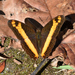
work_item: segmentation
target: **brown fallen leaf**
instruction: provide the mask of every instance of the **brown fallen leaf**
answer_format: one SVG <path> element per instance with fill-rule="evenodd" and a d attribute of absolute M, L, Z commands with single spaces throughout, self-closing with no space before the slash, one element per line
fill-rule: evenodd
<path fill-rule="evenodd" d="M 5 62 L 4 60 L 1 64 L 0 62 L 0 73 L 3 72 L 3 71 L 5 67 Z"/>
<path fill-rule="evenodd" d="M 72 49 L 75 48 L 75 44 L 69 43 L 69 44 L 62 44 L 62 45 L 65 49 L 67 53 L 67 57 L 69 58 L 69 63 L 67 63 L 73 65 L 75 67 L 75 53 L 74 53 L 75 51 Z M 67 58 L 65 58 L 65 61 Z M 71 46 L 73 46 L 71 47 Z M 74 47 L 72 48 L 72 47 Z"/>
<path fill-rule="evenodd" d="M 56 57 L 55 59 L 52 60 L 51 65 L 51 66 L 56 67 L 57 67 L 57 64 L 59 60 L 58 61 Z"/>
<path fill-rule="evenodd" d="M 14 62 L 19 65 L 23 63 L 17 59 L 13 59 Z"/>
<path fill-rule="evenodd" d="M 0 1 L 0 10 L 2 10 L 2 1 Z"/>
<path fill-rule="evenodd" d="M 47 12 L 48 10 L 45 3 L 44 4 L 44 0 L 40 0 L 42 1 L 38 0 L 34 1 L 36 0 L 29 1 L 31 0 L 23 0 L 26 2 L 30 5 L 38 9 L 39 10 L 44 11 L 42 12 Z"/>
<path fill-rule="evenodd" d="M 68 64 L 75 68 L 75 33 L 73 32 L 65 38 L 61 43 L 55 50 L 52 54 L 53 55 L 48 57 L 51 59 L 57 57 L 55 56 L 60 56 L 64 58 L 64 61 L 62 61 L 66 64 Z"/>
<path fill-rule="evenodd" d="M 12 31 L 8 26 L 8 20 L 1 15 L 0 16 L 0 37 L 3 37 L 8 36 L 16 39 L 16 37 Z"/>
<path fill-rule="evenodd" d="M 13 57 L 14 56 L 9 57 L 4 54 L 0 53 L 0 59 L 8 59 Z"/>
<path fill-rule="evenodd" d="M 0 53 L 4 53 L 4 47 L 3 47 L 1 48 L 0 49 Z"/>
<path fill-rule="evenodd" d="M 24 22 L 25 18 L 28 18 L 26 17 L 32 18 L 36 20 L 40 23 L 43 25 L 41 26 L 45 26 L 50 20 L 58 15 L 64 15 L 64 16 L 75 13 L 75 10 L 73 10 L 71 5 L 70 4 L 70 3 L 74 5 L 73 2 L 75 1 L 71 0 L 72 1 L 68 0 L 67 1 L 63 0 L 56 0 L 58 1 L 52 0 L 40 0 L 42 1 L 38 0 L 14 0 L 8 1 L 10 0 L 4 0 L 6 1 L 3 0 L 2 3 L 3 3 L 2 6 L 3 9 L 1 10 L 5 13 L 5 17 L 8 19 L 13 19 L 18 20 L 22 22 Z"/>
<path fill-rule="evenodd" d="M 69 4 L 71 5 L 73 10 L 75 10 L 75 0 L 71 0 L 73 1 Z"/>

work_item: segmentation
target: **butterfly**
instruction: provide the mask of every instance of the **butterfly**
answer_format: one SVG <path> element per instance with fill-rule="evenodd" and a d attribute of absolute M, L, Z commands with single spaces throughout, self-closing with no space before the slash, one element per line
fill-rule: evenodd
<path fill-rule="evenodd" d="M 44 27 L 39 23 L 33 19 L 31 18 L 26 18 L 25 20 L 25 24 L 19 21 L 15 20 L 10 20 L 8 21 L 8 25 L 12 30 L 17 37 L 21 42 L 21 44 L 23 48 L 27 53 L 30 57 L 35 59 L 39 57 L 39 54 L 43 57 L 45 58 L 48 57 L 52 50 L 55 44 L 56 40 L 56 38 L 62 26 L 65 21 L 65 17 L 62 15 L 60 15 L 56 17 L 47 23 Z"/>

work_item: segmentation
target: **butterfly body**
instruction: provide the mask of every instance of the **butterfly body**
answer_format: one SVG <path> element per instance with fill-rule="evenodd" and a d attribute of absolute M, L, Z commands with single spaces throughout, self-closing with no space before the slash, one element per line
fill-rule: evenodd
<path fill-rule="evenodd" d="M 9 20 L 8 24 L 9 26 L 13 31 L 17 37 L 21 42 L 23 48 L 27 53 L 27 54 L 31 55 L 29 56 L 35 59 L 39 57 L 39 53 L 41 53 L 41 56 L 44 57 L 48 57 L 51 51 L 55 44 L 56 40 L 56 38 L 65 20 L 65 17 L 61 15 L 59 16 L 58 16 L 52 20 L 44 27 L 41 26 L 43 25 L 41 25 L 36 21 L 30 18 L 27 18 L 25 21 L 26 24 L 23 23 L 15 20 Z"/>

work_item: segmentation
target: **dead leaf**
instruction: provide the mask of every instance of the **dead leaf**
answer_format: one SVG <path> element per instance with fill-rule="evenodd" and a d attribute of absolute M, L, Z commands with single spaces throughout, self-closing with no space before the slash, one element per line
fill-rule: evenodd
<path fill-rule="evenodd" d="M 64 61 L 62 61 L 66 64 L 68 64 L 75 68 L 75 39 L 74 41 L 75 37 L 75 33 L 73 32 L 65 38 L 61 43 L 55 50 L 52 54 L 53 55 L 48 57 L 51 59 L 57 57 L 55 56 L 60 56 L 64 58 Z"/>
<path fill-rule="evenodd" d="M 75 32 L 74 34 L 75 31 L 70 34 L 72 35 L 67 35 L 69 36 L 65 38 L 62 42 L 63 43 L 73 43 L 71 44 L 75 43 Z"/>
<path fill-rule="evenodd" d="M 0 1 L 0 10 L 2 10 L 2 1 Z"/>
<path fill-rule="evenodd" d="M 71 64 L 72 65 L 75 66 L 75 51 L 72 49 L 75 48 L 75 44 L 70 43 L 70 44 L 62 44 L 62 45 L 65 49 L 67 53 L 67 57 L 68 57 L 70 62 L 68 64 Z M 71 47 L 71 46 L 73 46 Z M 73 48 L 72 48 L 73 47 Z M 74 52 L 73 52 L 74 51 Z M 66 59 L 65 60 L 66 60 Z"/>
<path fill-rule="evenodd" d="M 4 47 L 3 47 L 1 48 L 0 49 L 0 53 L 4 53 Z"/>
<path fill-rule="evenodd" d="M 0 73 L 3 72 L 3 71 L 5 67 L 5 62 L 4 60 L 1 64 L 0 62 Z"/>
<path fill-rule="evenodd" d="M 14 62 L 19 65 L 23 63 L 17 59 L 13 59 Z"/>
<path fill-rule="evenodd" d="M 2 7 L 3 9 L 1 10 L 5 13 L 5 17 L 8 19 L 13 19 L 18 20 L 22 22 L 24 22 L 25 18 L 30 17 L 28 18 L 32 18 L 36 20 L 40 23 L 43 25 L 41 26 L 45 26 L 50 20 L 58 15 L 64 15 L 64 16 L 75 13 L 75 10 L 70 9 L 72 8 L 73 7 L 69 4 L 73 2 L 73 0 L 69 1 L 71 0 L 63 1 L 65 0 L 56 0 L 58 1 L 50 0 L 45 0 L 47 1 L 43 0 L 39 1 L 41 0 L 14 0 L 8 1 L 10 0 L 4 0 L 6 1 L 3 0 L 2 3 L 3 3 Z M 69 8 L 70 6 L 71 8 Z"/>
<path fill-rule="evenodd" d="M 8 36 L 16 39 L 16 37 L 12 31 L 8 26 L 8 20 L 1 15 L 0 16 L 0 37 Z"/>
<path fill-rule="evenodd" d="M 13 58 L 11 57 L 13 56 L 9 57 L 1 53 L 0 54 L 0 59 L 4 59 Z"/>
<path fill-rule="evenodd" d="M 57 67 L 57 64 L 59 60 L 56 58 L 52 60 L 51 65 L 51 66 L 56 67 Z"/>
<path fill-rule="evenodd" d="M 71 0 L 73 1 L 69 4 L 71 5 L 73 10 L 75 10 L 75 0 Z"/>
<path fill-rule="evenodd" d="M 33 7 L 35 7 L 35 8 L 44 12 L 47 12 L 48 10 L 45 3 L 44 4 L 44 0 L 40 0 L 42 1 L 38 0 L 34 1 L 36 0 L 29 1 L 31 0 L 24 0 L 24 1 Z"/>

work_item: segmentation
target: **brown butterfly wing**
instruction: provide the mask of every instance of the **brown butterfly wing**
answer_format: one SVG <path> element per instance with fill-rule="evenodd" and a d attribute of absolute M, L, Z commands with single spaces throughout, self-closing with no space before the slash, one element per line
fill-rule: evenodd
<path fill-rule="evenodd" d="M 30 27 L 26 25 L 25 24 L 15 20 L 9 20 L 8 24 L 11 29 L 12 29 L 14 33 L 21 42 L 23 48 L 27 53 L 27 54 L 31 56 L 29 57 L 36 59 L 34 58 L 38 58 L 38 53 L 37 49 L 38 51 L 37 46 L 36 35 L 35 30 L 34 30 Z M 33 48 L 33 49 L 32 50 L 32 48 Z"/>
<path fill-rule="evenodd" d="M 44 57 L 48 57 L 52 50 L 55 44 L 56 40 L 56 38 L 65 20 L 65 17 L 61 15 L 56 17 L 48 23 L 42 30 L 41 35 L 42 35 L 41 42 L 41 47 L 42 45 L 41 49 L 42 47 L 41 56 Z"/>
<path fill-rule="evenodd" d="M 25 21 L 25 23 L 36 31 L 37 27 L 38 28 L 42 29 L 43 27 L 40 23 L 35 20 L 31 18 L 26 18 Z"/>

